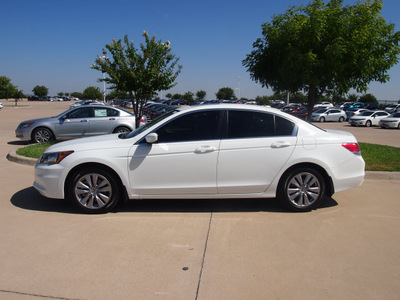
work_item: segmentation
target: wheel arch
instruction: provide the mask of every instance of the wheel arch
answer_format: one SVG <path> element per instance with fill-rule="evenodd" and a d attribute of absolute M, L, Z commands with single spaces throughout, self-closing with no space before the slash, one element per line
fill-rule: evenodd
<path fill-rule="evenodd" d="M 51 128 L 47 126 L 42 125 L 38 126 L 31 130 L 31 132 L 30 137 L 32 142 L 34 138 L 34 133 L 39 129 L 46 129 L 50 131 L 52 135 L 52 138 L 55 139 L 56 139 L 56 136 L 52 128 Z"/>
<path fill-rule="evenodd" d="M 329 197 L 333 195 L 334 193 L 334 187 L 332 179 L 329 175 L 324 168 L 319 165 L 314 163 L 305 162 L 303 163 L 298 163 L 288 168 L 281 176 L 279 180 L 278 187 L 278 191 L 281 187 L 283 183 L 284 185 L 284 179 L 286 178 L 287 174 L 291 172 L 293 170 L 299 168 L 310 168 L 315 170 L 319 173 L 321 174 L 324 179 L 325 185 L 325 195 Z"/>
<path fill-rule="evenodd" d="M 89 163 L 84 163 L 77 165 L 69 171 L 64 183 L 64 195 L 66 195 L 67 191 L 67 187 L 68 187 L 76 172 L 81 169 L 99 168 L 107 171 L 111 173 L 118 182 L 118 183 L 122 189 L 121 194 L 122 198 L 121 199 L 126 197 L 127 199 L 127 193 L 126 188 L 118 173 L 115 170 L 108 166 L 104 164 L 100 163 L 95 163 L 91 162 Z"/>

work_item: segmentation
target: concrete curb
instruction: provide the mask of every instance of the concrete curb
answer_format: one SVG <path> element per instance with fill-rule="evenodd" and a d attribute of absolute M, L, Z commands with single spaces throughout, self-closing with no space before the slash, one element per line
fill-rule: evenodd
<path fill-rule="evenodd" d="M 16 150 L 13 150 L 8 153 L 7 158 L 10 161 L 15 162 L 21 164 L 27 165 L 34 166 L 36 165 L 37 159 L 21 156 L 16 153 Z"/>
<path fill-rule="evenodd" d="M 370 171 L 366 171 L 365 178 L 365 179 L 370 180 L 400 180 L 400 172 L 390 172 Z M 12 150 L 7 156 L 7 160 L 14 162 L 27 165 L 34 166 L 36 165 L 37 159 L 24 157 L 17 154 L 15 150 Z"/>

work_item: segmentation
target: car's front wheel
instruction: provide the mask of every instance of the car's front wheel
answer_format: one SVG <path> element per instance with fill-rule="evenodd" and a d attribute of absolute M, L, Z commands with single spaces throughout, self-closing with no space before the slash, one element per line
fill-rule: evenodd
<path fill-rule="evenodd" d="M 309 211 L 319 206 L 324 196 L 325 190 L 325 185 L 324 178 L 315 170 L 311 168 L 298 168 L 291 171 L 283 177 L 278 188 L 278 196 L 285 206 L 294 211 Z"/>
<path fill-rule="evenodd" d="M 325 122 L 325 118 L 323 117 L 322 116 L 319 120 L 319 122 L 322 122 L 320 123 Z"/>
<path fill-rule="evenodd" d="M 41 128 L 36 128 L 33 132 L 32 137 L 32 141 L 36 143 L 44 143 L 53 140 L 53 135 L 51 131 L 48 129 L 43 127 Z"/>
<path fill-rule="evenodd" d="M 367 127 L 371 127 L 372 124 L 371 121 L 368 120 L 365 125 Z"/>
<path fill-rule="evenodd" d="M 120 185 L 111 172 L 98 167 L 89 167 L 91 168 L 79 170 L 73 174 L 72 178 L 67 186 L 66 196 L 81 212 L 88 213 L 106 213 L 113 209 L 118 202 L 120 197 Z"/>
<path fill-rule="evenodd" d="M 344 117 L 340 117 L 339 120 L 340 123 L 344 122 L 345 118 Z"/>

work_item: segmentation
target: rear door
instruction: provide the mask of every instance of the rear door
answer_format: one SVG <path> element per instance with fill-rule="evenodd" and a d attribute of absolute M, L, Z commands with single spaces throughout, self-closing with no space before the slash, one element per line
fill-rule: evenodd
<path fill-rule="evenodd" d="M 89 130 L 88 135 L 95 135 L 112 133 L 116 123 L 119 116 L 119 112 L 113 108 L 105 107 L 93 107 L 93 118 L 90 119 L 89 124 Z"/>
<path fill-rule="evenodd" d="M 225 138 L 221 141 L 217 172 L 217 181 L 218 193 L 223 194 L 263 193 L 266 190 L 292 154 L 297 141 L 295 124 L 288 120 L 270 113 L 233 110 L 229 110 L 227 118 L 227 130 Z"/>

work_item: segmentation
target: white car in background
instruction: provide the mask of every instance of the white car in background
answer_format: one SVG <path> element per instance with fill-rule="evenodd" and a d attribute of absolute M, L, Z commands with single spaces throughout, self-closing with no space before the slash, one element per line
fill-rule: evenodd
<path fill-rule="evenodd" d="M 400 112 L 396 112 L 398 113 L 394 113 L 385 118 L 381 119 L 379 122 L 379 126 L 381 126 L 381 128 L 395 128 L 400 129 Z"/>
<path fill-rule="evenodd" d="M 4 108 L 3 107 L 3 103 L 1 101 L 0 103 L 0 109 Z"/>
<path fill-rule="evenodd" d="M 318 121 L 319 122 L 332 121 L 336 121 L 341 122 L 345 121 L 347 116 L 346 115 L 345 111 L 335 108 L 323 108 L 316 110 L 312 113 L 311 118 L 311 120 L 314 122 Z"/>
<path fill-rule="evenodd" d="M 390 114 L 385 111 L 379 110 L 381 111 L 373 111 L 369 110 L 363 112 L 358 115 L 351 117 L 348 121 L 348 123 L 352 126 L 367 126 L 365 127 L 377 126 L 379 125 L 379 121 L 389 116 Z"/>
<path fill-rule="evenodd" d="M 102 213 L 110 211 L 122 199 L 190 199 L 277 198 L 288 208 L 295 211 L 308 211 L 318 207 L 325 196 L 358 186 L 363 182 L 365 165 L 356 138 L 349 132 L 323 130 L 298 118 L 272 108 L 237 104 L 222 104 L 187 107 L 173 110 L 128 134 L 116 134 L 85 138 L 59 143 L 47 148 L 36 164 L 34 186 L 41 194 L 49 198 L 68 199 L 81 211 L 87 213 Z"/>

